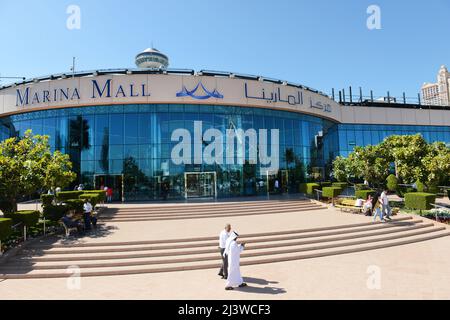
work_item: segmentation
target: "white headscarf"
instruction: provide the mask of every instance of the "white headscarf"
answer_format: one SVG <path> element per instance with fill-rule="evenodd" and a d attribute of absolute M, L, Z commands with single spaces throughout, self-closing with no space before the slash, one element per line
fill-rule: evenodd
<path fill-rule="evenodd" d="M 229 254 L 229 252 L 232 241 L 235 241 L 238 237 L 239 235 L 234 231 L 232 231 L 226 242 L 225 250 L 224 252 L 224 256 Z"/>

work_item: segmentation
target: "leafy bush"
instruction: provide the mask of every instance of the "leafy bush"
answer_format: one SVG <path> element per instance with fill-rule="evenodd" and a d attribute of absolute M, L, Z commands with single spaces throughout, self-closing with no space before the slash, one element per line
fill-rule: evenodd
<path fill-rule="evenodd" d="M 0 210 L 4 213 L 11 213 L 14 209 L 13 205 L 10 201 L 4 200 L 0 200 Z"/>
<path fill-rule="evenodd" d="M 83 194 L 97 194 L 99 197 L 99 202 L 105 202 L 106 200 L 106 191 L 102 190 L 89 190 L 87 191 L 83 191 Z"/>
<path fill-rule="evenodd" d="M 348 185 L 347 183 L 343 182 L 335 182 L 334 184 L 333 182 L 331 186 L 333 187 L 342 188 L 340 189 L 345 189 Z"/>
<path fill-rule="evenodd" d="M 4 215 L 8 218 L 12 219 L 13 224 L 16 224 L 21 223 L 27 227 L 31 227 L 34 226 L 38 223 L 40 215 L 39 211 L 26 210 L 28 211 L 19 211 L 15 213 L 10 213 L 6 215 Z"/>
<path fill-rule="evenodd" d="M 0 241 L 6 240 L 10 235 L 12 232 L 12 220 L 7 218 L 0 218 Z"/>
<path fill-rule="evenodd" d="M 377 192 L 374 190 L 359 190 L 355 192 L 355 197 L 357 198 L 364 199 L 364 200 L 368 199 L 369 194 L 370 195 L 373 197 L 375 196 Z"/>
<path fill-rule="evenodd" d="M 300 184 L 300 193 L 302 193 L 310 195 L 314 195 L 315 191 L 313 190 L 320 190 L 321 188 L 319 184 L 315 183 L 304 183 Z"/>
<path fill-rule="evenodd" d="M 43 208 L 44 207 L 50 205 L 51 205 L 55 197 L 53 196 L 55 195 L 43 194 L 42 194 L 40 198 L 41 198 Z"/>
<path fill-rule="evenodd" d="M 69 207 L 65 205 L 50 205 L 43 208 L 43 214 L 46 220 L 47 219 L 48 219 L 52 221 L 57 221 L 61 219 L 66 213 L 69 209 Z"/>
<path fill-rule="evenodd" d="M 416 184 L 416 188 L 417 192 L 425 192 L 425 188 L 426 188 L 425 184 L 418 180 L 415 184 Z"/>
<path fill-rule="evenodd" d="M 82 194 L 84 195 L 80 195 L 80 199 L 84 201 L 84 200 L 88 199 L 92 206 L 94 207 L 100 202 L 99 199 L 99 195 L 97 194 Z"/>
<path fill-rule="evenodd" d="M 71 199 L 65 201 L 66 206 L 66 211 L 73 210 L 77 213 L 82 213 L 83 211 L 83 207 L 84 201 L 81 199 Z"/>
<path fill-rule="evenodd" d="M 364 184 L 355 184 L 355 189 L 356 191 L 361 190 L 370 190 L 370 187 L 368 185 Z"/>
<path fill-rule="evenodd" d="M 320 185 L 322 188 L 327 187 L 331 187 L 332 185 L 332 183 L 327 181 L 323 182 L 321 182 Z"/>
<path fill-rule="evenodd" d="M 424 210 L 428 210 L 432 209 L 431 203 L 432 204 L 436 203 L 435 202 L 436 196 L 435 194 L 425 193 L 416 192 L 414 193 L 409 193 L 405 194 L 405 207 L 411 209 Z"/>
<path fill-rule="evenodd" d="M 64 202 L 65 200 L 78 199 L 79 199 L 79 196 L 83 194 L 83 191 L 65 191 L 57 193 L 57 200 L 61 202 Z"/>
<path fill-rule="evenodd" d="M 331 198 L 329 199 L 335 198 L 338 196 L 342 193 L 342 188 L 334 187 L 326 187 L 322 189 L 323 193 L 322 196 L 326 198 Z"/>
<path fill-rule="evenodd" d="M 396 176 L 392 174 L 388 176 L 386 180 L 386 185 L 389 191 L 394 192 L 396 192 L 398 189 L 398 180 Z"/>

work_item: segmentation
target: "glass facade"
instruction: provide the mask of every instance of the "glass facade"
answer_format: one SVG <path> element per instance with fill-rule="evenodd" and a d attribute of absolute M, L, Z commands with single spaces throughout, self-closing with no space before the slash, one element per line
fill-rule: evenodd
<path fill-rule="evenodd" d="M 284 192 L 297 192 L 298 184 L 313 176 L 325 178 L 331 162 L 338 155 L 348 155 L 355 145 L 378 144 L 388 135 L 422 133 L 426 140 L 450 142 L 450 127 L 431 127 L 368 125 L 349 125 L 337 124 L 317 117 L 284 111 L 230 106 L 166 104 L 149 104 L 145 105 L 113 105 L 49 110 L 26 113 L 0 118 L 0 136 L 2 140 L 11 136 L 22 136 L 27 129 L 32 129 L 33 133 L 49 135 L 52 150 L 60 150 L 70 155 L 78 176 L 77 184 L 82 183 L 88 188 L 113 187 L 116 199 L 128 201 L 141 200 L 156 200 L 167 197 L 174 199 L 208 196 L 226 197 L 259 195 L 274 191 L 276 179 Z M 201 121 L 203 132 L 211 128 L 218 129 L 224 136 L 227 129 L 256 129 L 279 129 L 279 172 L 270 172 L 262 164 L 245 161 L 241 164 L 192 164 L 175 164 L 171 158 L 172 149 L 179 143 L 170 140 L 175 129 L 187 129 L 193 137 L 195 121 Z M 207 148 L 209 144 L 204 142 L 198 147 L 193 139 L 192 151 Z M 245 149 L 245 159 L 249 159 L 249 142 Z M 270 134 L 268 148 L 270 154 Z M 244 155 L 235 154 L 236 158 Z"/>

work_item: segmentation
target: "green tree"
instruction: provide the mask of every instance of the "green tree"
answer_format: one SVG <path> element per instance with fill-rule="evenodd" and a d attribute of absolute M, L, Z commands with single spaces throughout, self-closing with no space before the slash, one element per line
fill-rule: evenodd
<path fill-rule="evenodd" d="M 19 196 L 29 196 L 48 184 L 45 182 L 52 180 L 51 175 L 57 173 L 55 166 L 61 165 L 60 171 L 64 171 L 69 170 L 64 174 L 58 174 L 59 177 L 64 176 L 69 179 L 74 176 L 70 172 L 71 164 L 67 157 L 64 157 L 59 154 L 51 154 L 48 136 L 34 135 L 28 129 L 22 138 L 15 137 L 4 140 L 0 144 L 0 197 L 6 200 L 11 204 L 9 210 L 13 212 L 17 211 L 17 200 Z"/>
<path fill-rule="evenodd" d="M 390 162 L 394 164 L 396 177 L 406 183 L 412 183 L 418 179 L 416 172 L 418 168 L 421 169 L 423 164 L 420 160 L 428 154 L 428 144 L 420 134 L 414 135 L 394 135 L 387 138 L 382 142 L 380 146 L 383 150 L 383 154 Z"/>
<path fill-rule="evenodd" d="M 383 150 L 380 146 L 372 146 L 370 145 L 365 147 L 355 147 L 354 151 L 349 156 L 349 160 L 351 164 L 351 169 L 355 175 L 356 178 L 364 179 L 370 184 L 379 185 L 384 184 L 385 180 L 389 174 L 390 165 L 390 161 L 385 157 Z"/>
<path fill-rule="evenodd" d="M 423 181 L 427 185 L 428 189 L 433 189 L 440 185 L 446 185 L 449 183 L 450 175 L 450 148 L 441 142 L 436 142 L 427 146 L 427 154 L 420 159 L 421 165 L 415 168 L 414 171 L 415 176 L 421 181 Z"/>
<path fill-rule="evenodd" d="M 76 178 L 76 173 L 71 171 L 72 165 L 69 155 L 61 153 L 60 151 L 57 151 L 52 154 L 48 153 L 48 162 L 45 168 L 44 176 L 43 187 L 47 189 L 55 190 L 56 187 L 64 188 L 70 185 Z"/>

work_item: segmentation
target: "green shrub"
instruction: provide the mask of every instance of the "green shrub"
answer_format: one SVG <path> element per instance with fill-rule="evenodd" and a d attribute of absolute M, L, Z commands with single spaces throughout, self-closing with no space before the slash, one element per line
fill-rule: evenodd
<path fill-rule="evenodd" d="M 55 197 L 53 196 L 55 195 L 43 194 L 42 194 L 40 198 L 41 198 L 43 208 L 44 207 L 50 205 L 52 205 L 52 203 Z"/>
<path fill-rule="evenodd" d="M 92 206 L 95 207 L 99 202 L 99 195 L 97 194 L 82 194 L 84 195 L 80 195 L 80 199 L 84 201 L 84 200 L 88 199 Z"/>
<path fill-rule="evenodd" d="M 26 210 L 28 211 L 19 211 L 15 213 L 10 213 L 5 215 L 5 217 L 12 219 L 12 221 L 14 225 L 20 223 L 21 223 L 27 227 L 32 227 L 36 225 L 38 223 L 40 215 L 39 211 Z"/>
<path fill-rule="evenodd" d="M 368 197 L 370 194 L 373 198 L 376 194 L 376 191 L 374 190 L 359 190 L 355 192 L 355 197 L 357 198 L 364 199 L 364 200 L 368 199 Z"/>
<path fill-rule="evenodd" d="M 53 221 L 57 221 L 61 219 L 66 213 L 69 209 L 69 207 L 65 205 L 50 205 L 43 208 L 43 212 L 44 218 Z"/>
<path fill-rule="evenodd" d="M 414 193 L 409 193 L 405 194 L 405 207 L 409 209 L 425 210 L 429 210 L 433 207 L 430 205 L 435 203 L 436 196 L 435 194 L 425 193 L 416 192 Z"/>
<path fill-rule="evenodd" d="M 428 186 L 426 189 L 428 193 L 437 194 L 439 193 L 439 187 L 435 185 L 430 185 L 432 186 Z"/>
<path fill-rule="evenodd" d="M 396 192 L 398 189 L 398 180 L 396 176 L 392 174 L 388 176 L 386 180 L 386 185 L 389 191 L 394 192 Z"/>
<path fill-rule="evenodd" d="M 355 189 L 356 191 L 361 190 L 370 190 L 370 187 L 368 185 L 364 184 L 355 184 Z"/>
<path fill-rule="evenodd" d="M 332 185 L 332 183 L 327 181 L 323 182 L 320 182 L 320 185 L 322 188 L 327 187 L 331 187 Z"/>
<path fill-rule="evenodd" d="M 12 204 L 11 201 L 4 200 L 0 200 L 0 210 L 4 213 L 11 213 L 14 209 Z"/>
<path fill-rule="evenodd" d="M 83 213 L 83 207 L 84 201 L 81 199 L 71 199 L 65 201 L 66 206 L 66 211 L 73 210 L 77 213 Z"/>
<path fill-rule="evenodd" d="M 417 192 L 425 192 L 425 184 L 418 180 L 417 182 L 416 180 L 416 188 Z"/>
<path fill-rule="evenodd" d="M 79 196 L 83 194 L 83 191 L 64 191 L 63 192 L 59 192 L 56 196 L 58 201 L 63 202 L 66 200 L 77 199 L 79 199 Z"/>
<path fill-rule="evenodd" d="M 6 240 L 11 234 L 12 232 L 12 220 L 8 218 L 0 218 L 0 241 Z"/>
<path fill-rule="evenodd" d="M 106 191 L 102 190 L 86 190 L 88 191 L 83 191 L 83 194 L 97 194 L 99 197 L 99 202 L 105 202 L 106 200 Z"/>
<path fill-rule="evenodd" d="M 302 193 L 310 195 L 314 195 L 315 193 L 314 189 L 315 190 L 320 190 L 321 188 L 319 184 L 315 183 L 303 183 L 301 184 L 300 185 L 300 193 Z"/>
<path fill-rule="evenodd" d="M 322 189 L 323 193 L 322 194 L 323 197 L 332 199 L 335 198 L 341 194 L 343 190 L 341 188 L 335 187 L 326 187 Z"/>
<path fill-rule="evenodd" d="M 344 189 L 349 185 L 345 182 L 334 182 L 336 183 L 332 183 L 332 187 L 336 187 L 339 188 Z"/>

